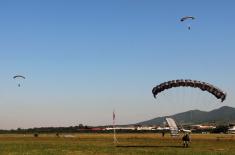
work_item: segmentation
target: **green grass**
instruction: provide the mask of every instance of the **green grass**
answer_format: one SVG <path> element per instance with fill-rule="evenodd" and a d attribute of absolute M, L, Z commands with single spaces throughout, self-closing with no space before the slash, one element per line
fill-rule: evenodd
<path fill-rule="evenodd" d="M 183 148 L 182 146 L 181 137 L 175 138 L 171 138 L 168 134 L 163 138 L 158 134 L 117 134 L 118 142 L 117 146 L 113 144 L 112 134 L 76 134 L 75 137 L 65 138 L 62 134 L 60 138 L 52 134 L 48 135 L 40 135 L 36 138 L 31 135 L 0 135 L 0 155 L 113 155 L 111 154 L 124 155 L 126 154 L 131 155 L 142 155 L 149 154 L 155 155 L 157 154 L 162 155 L 166 155 L 170 154 L 175 155 L 230 155 L 235 154 L 235 135 L 221 135 L 223 134 L 215 135 L 210 134 L 206 135 L 192 135 L 192 142 L 189 148 Z"/>

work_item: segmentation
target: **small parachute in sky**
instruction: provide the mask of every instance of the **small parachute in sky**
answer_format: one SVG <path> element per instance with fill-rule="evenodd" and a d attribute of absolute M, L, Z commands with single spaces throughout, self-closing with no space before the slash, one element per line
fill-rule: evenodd
<path fill-rule="evenodd" d="M 20 75 L 17 75 L 13 76 L 13 80 L 14 79 L 18 81 L 18 87 L 20 87 L 21 86 L 20 81 L 26 79 L 25 76 Z"/>
<path fill-rule="evenodd" d="M 187 20 L 187 25 L 189 31 L 191 28 L 190 24 L 191 20 L 194 20 L 196 18 L 192 16 L 185 16 L 181 18 L 180 21 L 182 22 L 186 22 Z"/>

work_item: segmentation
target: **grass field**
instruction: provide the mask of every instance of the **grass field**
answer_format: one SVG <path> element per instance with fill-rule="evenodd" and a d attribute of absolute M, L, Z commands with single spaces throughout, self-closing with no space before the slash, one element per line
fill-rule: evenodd
<path fill-rule="evenodd" d="M 60 135 L 60 137 L 56 137 L 55 134 L 48 134 L 40 135 L 36 138 L 31 135 L 6 135 L 2 134 L 4 135 L 0 135 L 0 155 L 96 155 L 94 154 L 103 155 L 118 154 L 123 155 L 127 154 L 134 155 L 142 155 L 149 154 L 156 155 L 154 154 L 165 155 L 169 154 L 176 155 L 230 155 L 235 154 L 235 135 L 223 134 L 192 134 L 191 136 L 192 142 L 189 148 L 183 148 L 182 146 L 181 137 L 173 138 L 166 134 L 163 139 L 160 134 L 117 134 L 118 144 L 116 145 L 113 144 L 113 134 L 73 134 L 75 135 L 68 134 Z"/>

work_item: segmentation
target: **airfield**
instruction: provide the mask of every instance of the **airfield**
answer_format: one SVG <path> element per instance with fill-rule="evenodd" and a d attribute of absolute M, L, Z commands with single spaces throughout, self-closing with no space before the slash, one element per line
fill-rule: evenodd
<path fill-rule="evenodd" d="M 4 134 L 0 135 L 0 149 L 1 155 L 70 155 L 108 155 L 112 154 L 125 155 L 142 155 L 149 154 L 166 155 L 170 154 L 179 155 L 186 155 L 190 154 L 197 155 L 230 155 L 235 154 L 235 135 L 229 134 L 191 134 L 191 138 L 192 140 L 189 148 L 182 147 L 182 140 L 181 142 L 182 134 L 178 137 L 172 137 L 167 133 L 163 138 L 161 134 L 151 133 L 146 133 L 124 134 L 117 134 L 118 143 L 114 144 L 113 141 L 113 134 L 97 134 L 93 133 L 71 134 L 60 134 L 59 137 L 54 134 L 40 134 L 39 137 L 35 137 L 31 134 Z"/>

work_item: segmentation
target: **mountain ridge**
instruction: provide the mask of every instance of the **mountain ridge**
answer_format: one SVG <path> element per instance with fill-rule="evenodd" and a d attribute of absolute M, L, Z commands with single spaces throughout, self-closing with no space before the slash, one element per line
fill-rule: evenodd
<path fill-rule="evenodd" d="M 164 123 L 166 117 L 170 117 L 172 118 L 178 123 L 183 124 L 181 125 L 188 124 L 199 124 L 212 123 L 219 124 L 234 123 L 235 121 L 235 109 L 234 107 L 224 106 L 219 108 L 206 112 L 208 111 L 195 110 L 191 110 L 184 112 L 182 112 L 168 116 L 157 117 L 149 120 L 136 123 L 136 125 L 160 125 Z"/>

